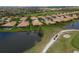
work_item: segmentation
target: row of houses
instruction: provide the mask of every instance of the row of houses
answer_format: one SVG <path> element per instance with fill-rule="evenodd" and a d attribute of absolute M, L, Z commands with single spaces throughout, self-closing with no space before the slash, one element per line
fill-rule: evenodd
<path fill-rule="evenodd" d="M 45 25 L 54 24 L 58 22 L 64 22 L 72 20 L 75 18 L 78 18 L 78 16 L 75 12 L 73 13 L 67 13 L 54 15 L 41 16 L 37 16 L 36 18 L 36 16 L 32 16 L 31 19 L 32 22 L 31 22 L 33 26 L 40 26 Z M 10 27 L 14 26 L 19 27 L 25 27 L 30 25 L 30 24 L 29 20 L 26 19 L 29 17 L 20 17 L 22 18 L 16 17 L 14 18 L 15 19 L 14 21 L 13 18 L 14 17 L 10 17 L 6 18 L 8 17 L 2 17 L 4 18 L 0 18 L 0 26 L 3 27 Z M 16 20 L 17 20 L 17 18 L 19 18 L 19 19 L 18 23 Z"/>

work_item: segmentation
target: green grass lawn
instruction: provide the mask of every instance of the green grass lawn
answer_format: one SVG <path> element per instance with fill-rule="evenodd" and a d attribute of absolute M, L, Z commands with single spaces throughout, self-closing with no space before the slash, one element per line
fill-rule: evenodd
<path fill-rule="evenodd" d="M 74 38 L 72 38 L 72 42 L 71 43 L 73 47 L 79 49 L 79 35 L 78 37 L 79 33 L 79 32 L 74 33 L 76 34 Z"/>
<path fill-rule="evenodd" d="M 74 45 L 77 47 L 79 47 L 79 32 L 66 32 L 68 33 L 64 33 L 54 44 L 55 45 L 53 45 L 49 48 L 47 52 L 50 53 L 69 53 L 70 51 L 70 53 L 74 51 L 78 51 L 79 49 L 74 47 Z M 68 34 L 72 37 L 68 38 L 64 38 L 63 36 L 64 34 Z M 73 45 L 72 43 L 73 40 Z"/>

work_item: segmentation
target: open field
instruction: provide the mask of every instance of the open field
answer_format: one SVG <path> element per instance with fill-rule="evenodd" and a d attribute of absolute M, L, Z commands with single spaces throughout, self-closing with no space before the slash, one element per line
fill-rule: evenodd
<path fill-rule="evenodd" d="M 79 32 L 78 32 L 74 33 L 75 38 L 74 36 L 72 39 L 72 42 L 71 43 L 74 48 L 79 49 L 79 35 L 78 37 L 79 33 Z"/>

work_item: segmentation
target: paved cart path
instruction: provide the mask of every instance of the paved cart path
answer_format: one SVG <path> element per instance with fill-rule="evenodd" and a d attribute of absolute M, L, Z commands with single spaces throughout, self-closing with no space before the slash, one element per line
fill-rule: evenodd
<path fill-rule="evenodd" d="M 46 53 L 47 51 L 51 46 L 52 44 L 53 46 L 54 42 L 56 42 L 61 35 L 65 32 L 78 31 L 79 31 L 79 29 L 70 29 L 66 30 L 63 30 L 54 35 L 44 48 L 42 52 L 42 53 Z"/>

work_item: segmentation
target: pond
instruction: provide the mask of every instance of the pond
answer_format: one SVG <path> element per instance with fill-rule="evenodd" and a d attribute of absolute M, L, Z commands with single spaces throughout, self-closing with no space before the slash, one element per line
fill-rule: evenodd
<path fill-rule="evenodd" d="M 69 24 L 65 26 L 64 27 L 68 29 L 79 29 L 79 21 L 75 22 Z"/>
<path fill-rule="evenodd" d="M 38 42 L 41 40 L 40 36 L 37 34 L 40 32 L 37 31 L 35 32 L 0 32 L 0 53 L 20 53 L 25 51 L 31 48 Z"/>

